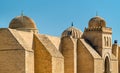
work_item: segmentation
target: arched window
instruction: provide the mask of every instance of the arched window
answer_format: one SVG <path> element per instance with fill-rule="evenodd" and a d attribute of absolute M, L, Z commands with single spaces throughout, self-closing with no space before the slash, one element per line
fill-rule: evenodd
<path fill-rule="evenodd" d="M 105 58 L 104 69 L 104 73 L 110 73 L 110 65 L 109 58 L 107 57 Z"/>
<path fill-rule="evenodd" d="M 111 37 L 109 37 L 109 45 L 111 48 Z"/>
<path fill-rule="evenodd" d="M 72 31 L 68 31 L 68 36 L 72 35 Z"/>
<path fill-rule="evenodd" d="M 109 39 L 108 36 L 106 42 L 107 46 L 109 46 Z"/>
<path fill-rule="evenodd" d="M 106 47 L 106 37 L 104 37 L 104 44 Z"/>

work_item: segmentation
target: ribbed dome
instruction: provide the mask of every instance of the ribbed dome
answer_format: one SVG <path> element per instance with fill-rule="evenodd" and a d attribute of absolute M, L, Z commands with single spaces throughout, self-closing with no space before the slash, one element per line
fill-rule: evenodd
<path fill-rule="evenodd" d="M 63 31 L 65 32 L 62 33 L 62 37 L 71 36 L 74 38 L 81 38 L 82 34 L 82 32 L 78 29 L 73 26 L 70 27 Z"/>
<path fill-rule="evenodd" d="M 94 16 L 96 17 L 91 18 L 89 22 L 89 27 L 106 27 L 106 23 L 104 19 L 98 16 Z"/>
<path fill-rule="evenodd" d="M 36 25 L 32 19 L 26 16 L 18 16 L 14 18 L 13 19 L 10 23 L 9 28 L 14 29 L 20 28 L 25 29 L 36 29 Z"/>

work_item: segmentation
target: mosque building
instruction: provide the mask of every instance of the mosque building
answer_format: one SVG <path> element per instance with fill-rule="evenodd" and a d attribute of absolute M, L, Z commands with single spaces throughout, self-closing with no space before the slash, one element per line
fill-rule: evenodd
<path fill-rule="evenodd" d="M 120 73 L 120 46 L 118 45 L 116 39 L 112 45 L 112 28 L 107 27 L 105 20 L 101 17 L 100 16 L 96 16 L 90 19 L 88 23 L 88 27 L 84 29 L 84 32 L 73 26 L 73 25 L 68 28 L 64 30 L 60 37 L 52 36 L 39 33 L 35 23 L 32 19 L 27 16 L 22 15 L 14 18 L 11 21 L 8 28 L 0 28 L 0 73 Z"/>

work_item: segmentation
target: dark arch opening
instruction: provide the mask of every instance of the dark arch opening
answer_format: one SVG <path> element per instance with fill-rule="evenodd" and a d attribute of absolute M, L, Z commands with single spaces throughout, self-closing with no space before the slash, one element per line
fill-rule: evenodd
<path fill-rule="evenodd" d="M 111 48 L 111 38 L 109 36 L 109 45 Z"/>
<path fill-rule="evenodd" d="M 107 36 L 107 41 L 106 42 L 108 47 L 109 45 L 109 38 Z"/>
<path fill-rule="evenodd" d="M 104 37 L 104 43 L 106 47 L 106 37 Z"/>
<path fill-rule="evenodd" d="M 109 58 L 107 56 L 105 59 L 104 69 L 105 69 L 104 73 L 110 73 L 110 65 Z"/>

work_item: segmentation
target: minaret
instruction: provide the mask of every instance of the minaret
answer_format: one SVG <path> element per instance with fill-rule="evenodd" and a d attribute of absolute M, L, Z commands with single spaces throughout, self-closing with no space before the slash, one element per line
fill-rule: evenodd
<path fill-rule="evenodd" d="M 88 43 L 102 56 L 104 55 L 102 51 L 104 49 L 108 50 L 112 48 L 112 29 L 107 27 L 106 28 L 106 23 L 104 19 L 98 16 L 94 16 L 96 17 L 91 18 L 89 22 L 88 29 L 87 27 L 84 31 L 83 37 L 87 42 Z"/>

